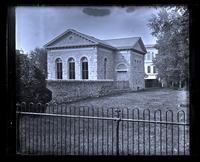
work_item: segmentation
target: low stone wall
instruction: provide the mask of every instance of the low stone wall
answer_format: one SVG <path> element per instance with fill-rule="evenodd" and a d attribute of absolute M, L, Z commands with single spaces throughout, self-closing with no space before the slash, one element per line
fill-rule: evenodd
<path fill-rule="evenodd" d="M 129 81 L 115 81 L 114 84 L 115 88 L 121 90 L 125 89 L 129 89 L 130 88 L 129 85 Z"/>
<path fill-rule="evenodd" d="M 112 93 L 114 88 L 114 81 L 110 80 L 100 80 L 96 81 L 90 80 L 47 80 L 47 88 L 52 91 L 52 101 L 59 102 L 57 103 L 66 102 L 76 101 L 78 100 L 91 97 L 97 97 L 106 95 Z"/>

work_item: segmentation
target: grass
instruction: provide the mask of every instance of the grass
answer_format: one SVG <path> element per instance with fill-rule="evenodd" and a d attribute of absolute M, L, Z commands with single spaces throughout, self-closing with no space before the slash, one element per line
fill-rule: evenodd
<path fill-rule="evenodd" d="M 19 133 L 21 147 L 20 152 L 25 154 L 60 155 L 116 155 L 117 133 L 116 134 L 117 125 L 116 120 L 102 120 L 77 118 L 33 116 L 34 115 L 24 115 L 20 117 Z M 173 119 L 175 122 L 177 111 L 182 110 L 186 112 L 186 107 L 180 107 L 177 105 L 187 103 L 187 96 L 185 91 L 181 91 L 166 89 L 155 89 L 146 91 L 127 93 L 113 96 L 109 96 L 81 101 L 74 103 L 68 104 L 67 107 L 63 105 L 55 106 L 54 108 L 50 107 L 47 110 L 48 113 L 55 113 L 97 116 L 112 117 L 116 116 L 115 108 L 117 107 L 121 109 L 119 116 L 120 117 L 131 119 L 131 118 L 138 119 L 154 119 L 154 111 L 158 109 L 162 110 L 161 118 L 166 121 L 165 115 L 167 110 L 172 110 L 175 114 Z M 189 128 L 181 126 L 161 124 L 155 124 L 121 121 L 119 124 L 119 146 L 119 155 L 158 155 L 185 154 L 189 154 Z M 134 107 L 139 107 L 139 117 L 136 111 L 132 111 Z M 147 111 L 143 114 L 143 110 L 149 108 L 149 115 Z M 155 119 L 159 120 L 159 114 L 157 114 Z M 167 116 L 170 121 L 172 116 Z M 173 129 L 173 137 L 172 134 L 172 127 Z"/>
<path fill-rule="evenodd" d="M 131 108 L 138 107 L 141 109 L 147 109 L 145 108 L 155 109 L 159 108 L 160 109 L 170 109 L 174 111 L 180 109 L 178 106 L 181 104 L 186 104 L 188 101 L 188 94 L 186 91 L 182 91 L 169 89 L 149 89 L 144 91 L 134 92 L 124 93 L 119 95 L 107 96 L 98 98 L 88 99 L 81 101 L 69 104 L 67 105 L 82 106 L 89 106 L 108 107 L 124 107 Z"/>

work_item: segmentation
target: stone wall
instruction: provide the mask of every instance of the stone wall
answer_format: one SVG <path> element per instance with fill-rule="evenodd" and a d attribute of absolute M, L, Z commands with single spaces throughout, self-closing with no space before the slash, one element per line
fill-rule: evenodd
<path fill-rule="evenodd" d="M 130 79 L 130 81 L 129 81 L 131 89 L 134 90 L 143 89 L 145 88 L 144 75 L 144 55 L 136 53 L 136 52 L 131 51 L 131 61 L 130 76 L 131 74 Z"/>
<path fill-rule="evenodd" d="M 129 50 L 123 50 L 125 51 L 120 51 L 116 52 L 115 57 L 115 63 L 114 67 L 115 77 L 114 77 L 117 82 L 118 78 L 118 73 L 116 69 L 117 68 L 119 64 L 125 64 L 127 67 L 126 78 L 123 79 L 125 80 L 129 80 L 130 76 L 130 69 L 129 71 L 130 65 L 130 54 Z"/>
<path fill-rule="evenodd" d="M 47 88 L 52 91 L 52 101 L 59 102 L 63 102 L 78 101 L 76 100 L 92 97 L 97 97 L 106 95 L 112 93 L 114 88 L 114 81 L 110 80 L 100 80 L 96 81 L 90 80 L 73 80 L 75 81 L 67 80 L 47 80 Z"/>
<path fill-rule="evenodd" d="M 128 88 L 128 85 L 130 89 L 136 91 L 134 90 L 142 89 L 145 87 L 144 78 L 144 55 L 140 54 L 137 53 L 130 50 L 122 50 L 124 51 L 117 52 L 115 56 L 115 80 L 119 82 L 114 83 L 116 84 L 119 89 Z M 126 65 L 127 65 L 127 69 L 126 76 L 123 81 L 118 79 L 119 72 L 116 71 L 117 64 L 118 65 L 120 64 L 123 63 Z M 128 81 L 128 83 L 126 82 L 124 81 Z M 120 88 L 121 87 L 123 88 Z"/>
<path fill-rule="evenodd" d="M 114 84 L 115 88 L 119 90 L 125 90 L 123 89 L 130 90 L 129 83 L 129 81 L 115 81 Z"/>
<path fill-rule="evenodd" d="M 110 79 L 114 79 L 114 52 L 111 50 L 110 50 L 103 48 L 98 47 L 97 52 L 97 75 L 98 75 L 97 79 Z M 106 66 L 106 77 L 104 78 L 104 62 L 105 58 L 107 59 Z"/>
<path fill-rule="evenodd" d="M 115 55 L 115 63 L 116 65 L 123 62 L 124 63 L 128 65 L 130 65 L 130 50 L 120 50 L 122 51 L 117 51 Z"/>

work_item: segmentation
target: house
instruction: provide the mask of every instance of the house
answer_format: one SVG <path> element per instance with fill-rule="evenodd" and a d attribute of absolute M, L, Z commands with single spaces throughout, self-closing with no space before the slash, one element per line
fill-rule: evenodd
<path fill-rule="evenodd" d="M 155 44 L 147 44 L 149 45 L 145 45 L 147 52 L 145 56 L 144 62 L 145 70 L 145 86 L 146 88 L 151 87 L 157 87 L 161 86 L 161 84 L 159 80 L 159 78 L 157 78 L 158 72 L 157 74 L 157 70 L 154 64 L 153 65 L 153 60 L 156 56 L 158 54 L 158 50 L 155 48 Z"/>
<path fill-rule="evenodd" d="M 141 38 L 139 37 L 121 38 L 117 39 L 101 40 L 91 36 L 84 34 L 72 29 L 69 29 L 55 38 L 44 46 L 47 50 L 47 69 L 48 73 L 47 82 L 47 88 L 51 90 L 53 99 L 59 102 L 72 101 L 83 98 L 101 96 L 111 93 L 115 90 L 125 90 L 123 89 L 134 90 L 142 89 L 145 87 L 144 78 L 144 56 L 146 53 L 146 49 Z"/>

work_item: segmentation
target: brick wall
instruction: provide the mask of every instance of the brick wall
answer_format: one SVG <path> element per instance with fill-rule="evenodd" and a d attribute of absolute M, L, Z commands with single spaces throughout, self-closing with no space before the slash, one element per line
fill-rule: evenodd
<path fill-rule="evenodd" d="M 103 96 L 109 94 L 111 94 L 114 88 L 114 81 L 110 80 L 104 81 L 106 80 L 100 80 L 96 81 L 90 80 L 77 80 L 73 81 L 67 80 L 47 80 L 47 88 L 52 91 L 52 101 L 61 102 L 77 101 L 77 100 L 86 98 L 91 97 L 96 97 Z"/>

